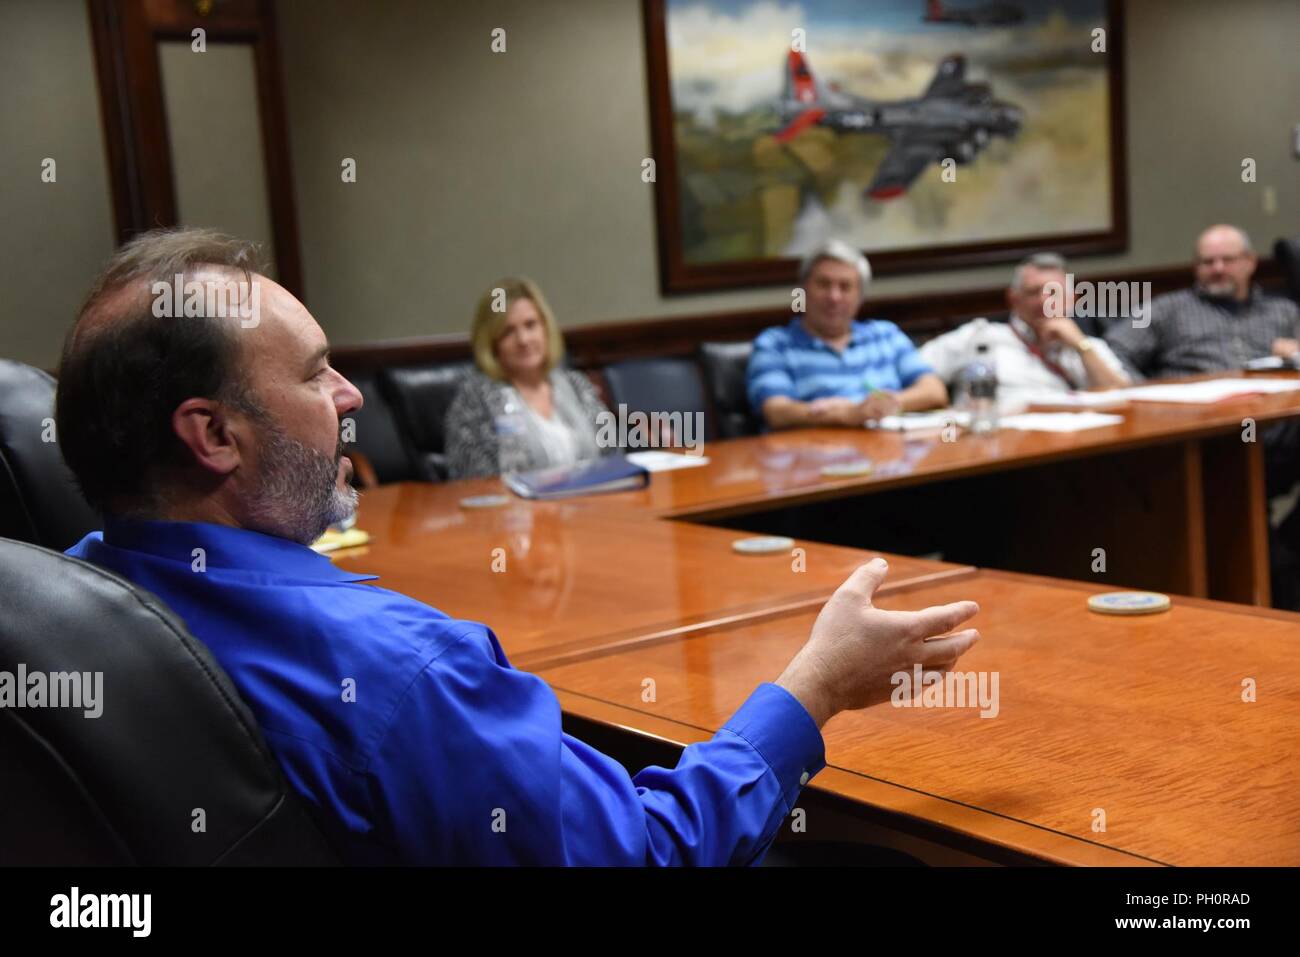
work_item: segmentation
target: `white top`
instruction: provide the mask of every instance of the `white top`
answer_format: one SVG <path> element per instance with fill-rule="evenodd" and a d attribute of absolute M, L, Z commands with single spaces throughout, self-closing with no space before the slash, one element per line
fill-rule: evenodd
<path fill-rule="evenodd" d="M 574 464 L 578 461 L 579 451 L 575 435 L 559 416 L 557 411 L 553 409 L 552 418 L 542 417 L 526 400 L 523 404 L 538 426 L 538 434 L 548 459 L 548 467 L 566 466 Z"/>
<path fill-rule="evenodd" d="M 977 339 L 981 329 L 997 374 L 999 399 L 1027 401 L 1032 394 L 1092 387 L 1082 356 L 1075 350 L 1058 342 L 1039 350 L 1065 372 L 1070 380 L 1068 384 L 1029 349 L 1024 340 L 1037 344 L 1037 337 L 1024 321 L 1014 315 L 1008 323 L 981 322 L 974 320 L 927 342 L 920 349 L 921 356 L 945 382 L 952 383 L 964 367 L 976 358 Z M 1093 349 L 1106 365 L 1128 380 L 1128 374 L 1109 346 L 1099 338 L 1089 337 Z"/>

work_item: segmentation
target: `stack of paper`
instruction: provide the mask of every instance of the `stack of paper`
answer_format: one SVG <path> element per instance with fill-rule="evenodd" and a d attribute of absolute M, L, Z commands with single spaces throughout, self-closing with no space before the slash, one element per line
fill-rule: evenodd
<path fill-rule="evenodd" d="M 1119 407 L 1128 404 L 1129 397 L 1121 390 L 1090 392 L 1071 391 L 1067 392 L 1055 392 L 1043 390 L 1026 393 L 1019 397 L 1029 405 L 1036 405 L 1086 409 L 1099 409 Z"/>
<path fill-rule="evenodd" d="M 890 431 L 902 431 L 939 430 L 953 423 L 963 427 L 969 425 L 970 417 L 968 412 L 949 410 L 942 410 L 933 412 L 903 413 L 902 415 L 886 416 L 875 422 L 867 422 L 868 426 Z"/>
<path fill-rule="evenodd" d="M 1300 379 L 1240 378 L 1224 378 L 1182 383 L 1174 383 L 1135 387 L 1116 391 L 1135 401 L 1199 404 L 1213 403 L 1233 396 L 1294 391 L 1300 390 Z"/>
<path fill-rule="evenodd" d="M 643 468 L 652 473 L 701 466 L 708 464 L 710 459 L 702 455 L 672 453 L 656 450 L 629 452 L 625 456 L 628 461 Z"/>
<path fill-rule="evenodd" d="M 1027 413 L 1003 417 L 1000 421 L 1001 428 L 1031 431 L 1066 432 L 1073 432 L 1119 424 L 1124 421 L 1122 416 L 1087 411 L 1085 412 Z"/>

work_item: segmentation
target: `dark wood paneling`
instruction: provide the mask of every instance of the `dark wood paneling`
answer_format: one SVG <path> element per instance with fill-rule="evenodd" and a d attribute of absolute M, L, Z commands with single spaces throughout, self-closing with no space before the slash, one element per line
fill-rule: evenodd
<path fill-rule="evenodd" d="M 1250 604 L 1267 605 L 1271 602 L 1269 551 L 1268 501 L 1265 478 L 1265 458 L 1261 436 L 1256 435 L 1253 441 L 1244 441 L 1244 430 L 1202 441 L 1201 447 L 1209 593 L 1225 600 Z"/>
<path fill-rule="evenodd" d="M 208 43 L 246 43 L 253 48 L 257 78 L 259 119 L 278 281 L 301 299 L 305 298 L 274 11 L 271 0 L 225 0 L 221 3 L 173 0 L 88 0 L 118 242 L 124 242 L 141 231 L 178 225 L 170 144 L 157 48 L 159 39 L 191 41 L 193 29 L 203 28 Z"/>
<path fill-rule="evenodd" d="M 143 8 L 136 3 L 111 0 L 87 0 L 95 56 L 104 135 L 112 188 L 116 233 L 120 243 L 141 231 L 177 223 L 170 151 L 157 52 Z"/>
<path fill-rule="evenodd" d="M 247 37 L 254 37 L 260 32 L 264 6 L 263 0 L 191 0 L 185 3 L 180 0 L 140 0 L 148 21 L 157 32 L 169 35 L 189 37 L 191 31 L 197 27 L 226 37 L 241 34 Z"/>
<path fill-rule="evenodd" d="M 273 3 L 264 0 L 261 4 L 261 31 L 254 48 L 255 52 L 259 107 L 268 198 L 274 237 L 278 282 L 305 302 L 306 294 L 302 269 L 287 119 L 285 113 L 277 25 Z"/>

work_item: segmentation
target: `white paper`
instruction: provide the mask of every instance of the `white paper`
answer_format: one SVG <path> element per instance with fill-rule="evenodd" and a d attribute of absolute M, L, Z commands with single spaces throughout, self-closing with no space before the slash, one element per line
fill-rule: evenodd
<path fill-rule="evenodd" d="M 1027 413 L 1005 417 L 1000 420 L 1001 428 L 1031 431 L 1064 432 L 1074 432 L 1119 424 L 1124 421 L 1123 416 L 1086 411 L 1079 412 Z"/>
<path fill-rule="evenodd" d="M 914 431 L 931 429 L 938 430 L 952 423 L 964 427 L 969 424 L 970 416 L 967 412 L 951 410 L 940 410 L 940 411 L 921 413 L 906 413 L 902 415 L 886 416 L 875 422 L 873 427 L 890 431 Z M 872 427 L 873 423 L 867 422 L 868 427 Z"/>
<path fill-rule="evenodd" d="M 1300 390 L 1300 379 L 1240 378 L 1225 378 L 1183 383 L 1176 383 L 1133 387 L 1118 391 L 1135 401 L 1170 402 L 1174 403 L 1207 404 L 1219 401 L 1232 396 L 1253 394 L 1276 393 Z"/>
<path fill-rule="evenodd" d="M 1045 390 L 1026 393 L 1020 397 L 1029 405 L 1043 405 L 1087 409 L 1111 408 L 1127 404 L 1130 398 L 1122 391 L 1079 392 L 1081 391 L 1055 392 Z"/>
<path fill-rule="evenodd" d="M 705 465 L 709 463 L 708 456 L 679 454 L 655 450 L 630 452 L 624 457 L 630 462 L 652 473 L 668 471 Z"/>

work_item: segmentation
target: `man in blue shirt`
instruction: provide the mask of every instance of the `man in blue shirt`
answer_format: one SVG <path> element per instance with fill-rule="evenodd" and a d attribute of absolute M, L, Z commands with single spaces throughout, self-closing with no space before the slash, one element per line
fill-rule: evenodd
<path fill-rule="evenodd" d="M 880 559 L 860 567 L 826 604 L 807 643 L 773 684 L 762 684 L 712 740 L 687 747 L 674 769 L 650 768 L 631 778 L 618 763 L 562 732 L 559 703 L 541 679 L 512 669 L 488 626 L 459 620 L 339 568 L 307 547 L 328 525 L 349 513 L 355 502 L 340 439 L 340 420 L 361 406 L 361 394 L 329 365 L 326 337 L 301 302 L 255 270 L 249 246 L 208 231 L 186 229 L 145 234 L 120 249 L 96 283 L 65 343 L 57 399 L 59 447 L 106 524 L 68 552 L 119 573 L 163 598 L 215 655 L 249 705 L 286 775 L 344 859 L 352 863 L 531 864 L 741 864 L 759 861 L 804 785 L 825 764 L 819 728 L 836 712 L 889 700 L 893 673 L 948 668 L 979 636 L 971 629 L 949 634 L 978 610 L 970 601 L 906 613 L 874 609 L 870 597 L 887 572 Z M 189 289 L 232 288 L 238 319 L 207 304 L 189 310 Z"/>
<path fill-rule="evenodd" d="M 782 327 L 767 328 L 756 339 L 746 375 L 749 404 L 771 429 L 819 426 L 861 427 L 866 421 L 904 412 L 943 407 L 949 401 L 944 383 L 925 362 L 912 342 L 895 324 L 881 320 L 856 321 L 871 274 L 867 258 L 843 242 L 832 240 L 818 247 L 801 262 L 799 279 L 806 298 L 806 311 Z"/>

